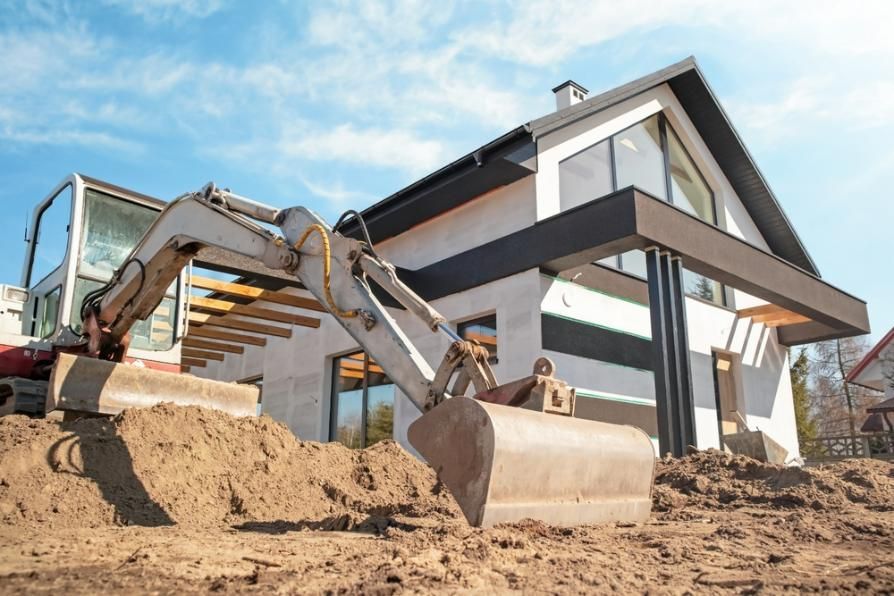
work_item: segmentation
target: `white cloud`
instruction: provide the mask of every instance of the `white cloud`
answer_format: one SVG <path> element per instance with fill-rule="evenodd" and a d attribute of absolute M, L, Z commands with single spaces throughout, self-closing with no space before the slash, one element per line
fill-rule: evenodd
<path fill-rule="evenodd" d="M 351 124 L 343 124 L 332 128 L 310 131 L 303 127 L 292 128 L 285 133 L 277 145 L 283 154 L 290 157 L 324 161 L 344 162 L 406 171 L 415 174 L 423 173 L 443 163 L 445 153 L 443 144 L 439 141 L 423 139 L 411 131 L 399 129 L 359 129 Z"/>
<path fill-rule="evenodd" d="M 346 203 L 351 203 L 360 206 L 366 205 L 375 200 L 376 196 L 371 193 L 364 192 L 346 188 L 343 182 L 339 181 L 326 183 L 313 182 L 302 175 L 298 173 L 297 177 L 306 188 L 314 195 L 332 202 L 338 205 L 342 205 Z"/>
<path fill-rule="evenodd" d="M 224 5 L 223 0 L 102 0 L 106 5 L 118 7 L 140 17 L 150 24 L 179 23 L 188 19 L 198 19 L 205 18 L 219 11 Z"/>
<path fill-rule="evenodd" d="M 143 147 L 140 143 L 133 141 L 119 138 L 105 132 L 65 129 L 17 129 L 10 126 L 0 127 L 0 138 L 10 143 L 21 145 L 72 145 L 135 153 L 141 152 Z"/>

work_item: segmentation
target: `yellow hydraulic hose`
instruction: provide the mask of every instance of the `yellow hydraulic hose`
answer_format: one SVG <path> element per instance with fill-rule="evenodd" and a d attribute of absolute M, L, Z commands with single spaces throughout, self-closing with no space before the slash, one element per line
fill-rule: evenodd
<path fill-rule="evenodd" d="M 340 309 L 335 303 L 330 290 L 330 278 L 331 256 L 330 246 L 328 236 L 324 227 L 320 224 L 311 224 L 305 230 L 301 236 L 292 247 L 298 252 L 312 232 L 317 232 L 321 238 L 323 250 L 323 266 L 324 288 L 327 303 L 333 313 L 340 317 L 347 318 L 357 317 L 359 312 L 355 309 L 345 311 Z"/>

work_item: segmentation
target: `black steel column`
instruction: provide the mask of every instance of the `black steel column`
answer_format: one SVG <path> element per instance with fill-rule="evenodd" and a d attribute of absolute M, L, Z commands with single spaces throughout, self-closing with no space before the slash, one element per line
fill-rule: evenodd
<path fill-rule="evenodd" d="M 652 336 L 654 381 L 659 434 L 659 449 L 661 454 L 670 452 L 674 456 L 683 456 L 689 444 L 695 445 L 694 407 L 682 277 L 682 269 L 680 259 L 656 248 L 649 248 L 646 253 Z"/>
<path fill-rule="evenodd" d="M 673 383 L 670 374 L 671 367 L 668 359 L 670 342 L 666 332 L 666 301 L 664 277 L 659 250 L 655 247 L 646 250 L 646 261 L 651 323 L 653 364 L 659 447 L 660 454 L 673 453 L 676 432 Z"/>
<path fill-rule="evenodd" d="M 676 297 L 675 304 L 677 374 L 679 385 L 680 422 L 684 448 L 689 445 L 696 445 L 696 436 L 693 382 L 692 378 L 690 352 L 688 340 L 688 329 L 685 305 L 685 287 L 683 281 L 682 259 L 678 256 L 672 256 L 671 261 L 671 280 L 674 288 L 673 293 Z"/>

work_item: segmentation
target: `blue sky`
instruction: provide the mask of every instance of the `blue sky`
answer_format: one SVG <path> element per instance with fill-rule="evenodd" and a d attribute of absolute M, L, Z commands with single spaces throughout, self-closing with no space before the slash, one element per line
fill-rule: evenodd
<path fill-rule="evenodd" d="M 166 199 L 211 181 L 279 207 L 305 203 L 330 218 L 347 208 L 362 208 L 513 127 L 555 109 L 550 88 L 570 77 L 597 93 L 694 54 L 826 279 L 868 301 L 875 339 L 894 324 L 894 276 L 891 265 L 894 206 L 888 191 L 894 171 L 894 55 L 893 2 L 776 2 L 720 3 L 706 0 L 605 2 L 600 0 L 536 2 L 424 1 L 303 3 L 173 0 L 54 2 L 12 0 L 0 7 L 0 195 L 2 224 L 0 280 L 17 283 L 21 267 L 25 213 L 69 172 L 77 171 Z"/>

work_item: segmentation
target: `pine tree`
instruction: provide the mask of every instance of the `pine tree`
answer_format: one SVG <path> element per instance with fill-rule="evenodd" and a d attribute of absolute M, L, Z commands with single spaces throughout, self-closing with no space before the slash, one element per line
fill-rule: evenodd
<path fill-rule="evenodd" d="M 803 453 L 808 453 L 813 442 L 816 438 L 818 430 L 816 421 L 811 414 L 810 399 L 808 388 L 808 381 L 810 366 L 806 348 L 801 348 L 796 359 L 791 363 L 790 373 L 798 439 Z"/>

